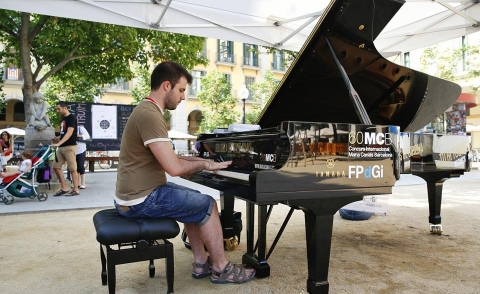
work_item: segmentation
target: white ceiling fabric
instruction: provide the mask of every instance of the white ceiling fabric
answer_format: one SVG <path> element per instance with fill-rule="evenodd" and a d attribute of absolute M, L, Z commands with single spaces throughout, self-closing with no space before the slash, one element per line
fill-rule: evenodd
<path fill-rule="evenodd" d="M 299 51 L 319 18 L 323 10 L 330 2 L 326 0 L 246 0 L 240 1 L 214 0 L 54 0 L 0 0 L 0 9 L 6 9 L 128 26 L 141 28 L 154 29 L 151 25 L 157 23 L 159 30 L 241 42 L 276 47 L 295 51 Z M 383 53 L 394 53 L 410 51 L 467 34 L 479 31 L 480 7 L 477 0 L 460 1 L 436 0 L 408 0 L 375 41 L 376 49 Z M 446 7 L 458 8 L 458 13 Z"/>

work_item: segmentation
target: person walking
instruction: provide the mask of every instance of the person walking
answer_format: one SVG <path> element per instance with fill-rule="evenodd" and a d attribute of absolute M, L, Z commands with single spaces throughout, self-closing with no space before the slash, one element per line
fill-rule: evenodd
<path fill-rule="evenodd" d="M 77 121 L 75 116 L 69 111 L 66 103 L 60 100 L 56 105 L 56 110 L 62 117 L 60 124 L 60 136 L 53 138 L 53 147 L 57 147 L 55 156 L 56 156 L 53 166 L 56 175 L 60 182 L 61 186 L 60 190 L 53 196 L 59 196 L 63 195 L 68 196 L 73 196 L 80 195 L 78 188 L 78 177 L 76 159 L 77 144 L 76 140 L 77 134 Z M 73 188 L 71 192 L 63 175 L 62 166 L 67 161 L 67 167 L 71 175 L 73 182 Z"/>
<path fill-rule="evenodd" d="M 189 239 L 193 255 L 192 278 L 210 277 L 211 282 L 219 284 L 232 283 L 244 283 L 253 279 L 256 271 L 227 261 L 224 250 L 222 229 L 216 202 L 213 197 L 174 183 L 167 182 L 166 173 L 172 176 L 188 176 L 206 170 L 213 171 L 223 169 L 230 165 L 231 161 L 217 162 L 197 157 L 176 155 L 169 142 L 166 122 L 164 116 L 164 109 L 174 110 L 185 97 L 186 86 L 192 82 L 192 77 L 183 66 L 175 62 L 167 61 L 157 65 L 151 75 L 151 94 L 137 105 L 127 121 L 121 141 L 114 205 L 119 213 L 124 217 L 137 219 L 157 217 L 168 217 L 183 223 Z"/>

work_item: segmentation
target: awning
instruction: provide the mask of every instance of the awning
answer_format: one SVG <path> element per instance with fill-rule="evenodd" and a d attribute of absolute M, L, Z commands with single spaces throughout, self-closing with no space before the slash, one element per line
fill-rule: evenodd
<path fill-rule="evenodd" d="M 457 100 L 456 103 L 465 103 L 467 108 L 471 108 L 477 106 L 477 97 L 475 94 L 467 93 L 461 93 L 461 94 Z"/>
<path fill-rule="evenodd" d="M 1 0 L 0 9 L 14 10 L 77 19 L 186 34 L 248 43 L 299 51 L 311 31 L 330 1 L 324 0 L 255 0 L 233 1 L 206 0 L 58 0 Z M 406 52 L 472 33 L 480 30 L 480 5 L 478 1 L 466 0 L 455 1 L 441 0 L 411 0 L 406 2 L 375 41 L 376 48 L 387 57 L 400 52 Z"/>

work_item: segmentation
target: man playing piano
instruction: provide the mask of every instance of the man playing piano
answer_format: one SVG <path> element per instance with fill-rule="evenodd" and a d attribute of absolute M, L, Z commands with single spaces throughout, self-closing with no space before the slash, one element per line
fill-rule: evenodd
<path fill-rule="evenodd" d="M 212 171 L 226 168 L 232 161 L 216 162 L 196 157 L 176 156 L 169 142 L 166 123 L 163 115 L 164 109 L 174 110 L 181 101 L 185 99 L 186 86 L 192 82 L 192 77 L 184 67 L 174 62 L 164 62 L 157 65 L 151 76 L 151 94 L 137 105 L 128 120 L 122 138 L 116 187 L 115 206 L 120 214 L 129 218 L 169 217 L 183 223 L 187 232 L 194 257 L 192 277 L 201 278 L 210 276 L 213 283 L 243 283 L 252 280 L 256 270 L 242 267 L 227 261 L 224 251 L 221 226 L 216 201 L 210 196 L 188 188 L 167 181 L 165 173 L 174 176 L 188 176 L 206 170 Z"/>

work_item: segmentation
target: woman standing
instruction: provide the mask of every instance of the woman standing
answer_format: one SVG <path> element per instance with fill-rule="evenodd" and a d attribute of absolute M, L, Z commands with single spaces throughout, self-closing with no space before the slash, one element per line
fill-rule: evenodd
<path fill-rule="evenodd" d="M 77 170 L 79 175 L 79 179 L 78 183 L 80 183 L 79 189 L 86 189 L 85 168 L 84 162 L 85 164 L 86 148 L 87 150 L 85 141 L 90 139 L 90 136 L 88 132 L 83 125 L 79 125 L 78 127 L 77 140 L 77 155 L 76 153 Z"/>
<path fill-rule="evenodd" d="M 3 131 L 0 136 L 1 137 L 0 142 L 1 147 L 2 163 L 1 162 L 3 171 L 6 171 L 7 162 L 12 158 L 13 142 L 11 138 L 11 136 L 7 131 Z"/>

